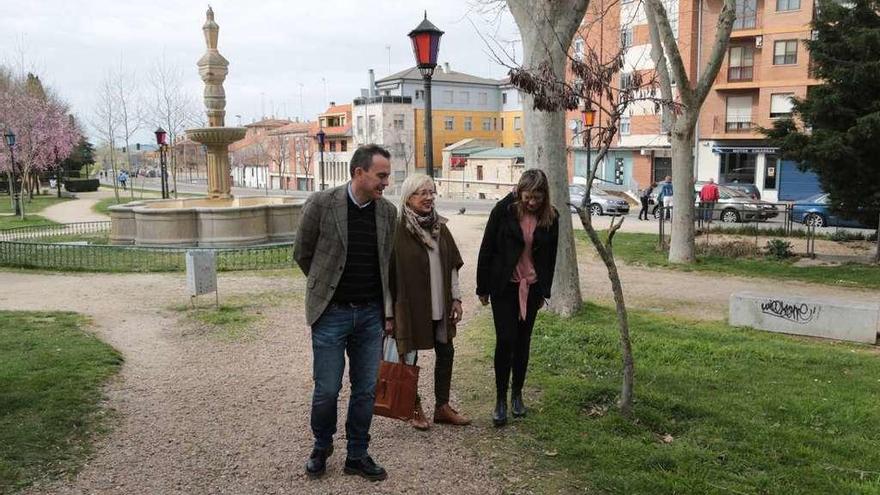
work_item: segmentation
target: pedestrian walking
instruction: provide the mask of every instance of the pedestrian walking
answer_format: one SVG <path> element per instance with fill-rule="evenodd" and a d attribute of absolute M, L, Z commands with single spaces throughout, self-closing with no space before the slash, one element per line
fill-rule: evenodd
<path fill-rule="evenodd" d="M 646 189 L 642 190 L 640 197 L 641 207 L 638 218 L 641 220 L 648 220 L 648 212 L 650 200 L 651 195 L 654 189 L 657 185 L 656 182 L 652 182 Z"/>
<path fill-rule="evenodd" d="M 127 188 L 128 175 L 124 170 L 119 173 L 117 179 L 118 181 L 122 186 L 125 191 Z"/>
<path fill-rule="evenodd" d="M 349 169 L 351 179 L 348 183 L 328 190 L 312 193 L 304 206 L 294 246 L 294 258 L 306 276 L 306 317 L 311 328 L 314 389 L 311 410 L 311 427 L 314 438 L 314 446 L 305 468 L 309 478 L 318 478 L 326 472 L 326 460 L 333 452 L 333 437 L 336 432 L 338 401 L 347 354 L 351 387 L 346 424 L 347 454 L 343 472 L 376 481 L 387 479 L 387 472 L 370 457 L 368 451 L 383 333 L 393 328 L 393 321 L 385 318 L 392 313 L 389 273 L 397 209 L 382 196 L 390 177 L 390 153 L 379 146 L 371 144 L 359 147 L 352 156 Z"/>
<path fill-rule="evenodd" d="M 658 196 L 658 202 L 664 210 L 660 213 L 664 215 L 666 220 L 670 220 L 671 208 L 673 205 L 673 187 L 671 179 L 671 176 L 666 176 L 664 181 L 660 186 L 660 190 Z"/>
<path fill-rule="evenodd" d="M 463 262 L 455 242 L 446 224 L 447 219 L 439 215 L 435 208 L 436 187 L 432 178 L 422 173 L 408 176 L 401 186 L 401 212 L 394 243 L 391 281 L 394 304 L 394 335 L 398 350 L 408 364 L 416 364 L 419 350 L 433 349 L 435 353 L 434 385 L 435 403 L 433 422 L 462 426 L 470 424 L 470 420 L 457 412 L 449 405 L 454 353 L 453 341 L 462 313 L 461 297 L 459 283 L 459 270 Z M 415 429 L 426 430 L 430 427 L 422 406 L 421 399 L 418 395 L 416 407 L 411 424 Z"/>
<path fill-rule="evenodd" d="M 714 178 L 710 178 L 707 183 L 703 185 L 699 193 L 701 205 L 701 220 L 707 222 L 711 221 L 716 204 L 720 197 L 718 186 L 714 183 Z"/>
<path fill-rule="evenodd" d="M 522 395 L 529 359 L 531 336 L 537 312 L 550 296 L 556 260 L 559 224 L 557 210 L 552 207 L 547 177 L 540 169 L 530 169 L 523 173 L 514 191 L 498 202 L 490 214 L 479 253 L 477 271 L 477 294 L 483 306 L 491 303 L 496 336 L 494 361 L 496 388 L 496 405 L 492 417 L 495 427 L 507 424 L 507 394 L 512 375 L 511 399 L 510 406 L 514 417 L 524 417 L 527 412 Z"/>

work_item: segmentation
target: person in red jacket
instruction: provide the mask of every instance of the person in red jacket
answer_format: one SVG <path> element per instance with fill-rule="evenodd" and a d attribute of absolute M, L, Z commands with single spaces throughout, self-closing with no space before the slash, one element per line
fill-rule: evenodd
<path fill-rule="evenodd" d="M 699 193 L 701 204 L 701 208 L 703 213 L 702 220 L 707 221 L 711 221 L 716 204 L 719 198 L 719 191 L 718 186 L 714 183 L 714 178 L 710 178 L 708 182 L 704 184 Z"/>

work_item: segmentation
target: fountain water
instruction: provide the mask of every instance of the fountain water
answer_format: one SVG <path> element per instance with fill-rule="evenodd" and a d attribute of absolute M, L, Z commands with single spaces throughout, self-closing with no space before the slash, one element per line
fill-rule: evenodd
<path fill-rule="evenodd" d="M 303 202 L 287 197 L 232 197 L 228 145 L 245 137 L 246 129 L 238 127 L 225 127 L 225 111 L 226 101 L 223 83 L 228 73 L 229 62 L 217 50 L 219 26 L 215 21 L 213 11 L 209 6 L 203 30 L 207 48 L 205 53 L 198 62 L 199 73 L 204 83 L 204 100 L 209 127 L 186 130 L 188 138 L 207 146 L 208 198 L 137 201 L 109 208 L 111 219 L 111 243 L 116 244 L 130 244 L 150 246 L 205 246 L 209 247 L 249 245 L 293 240 Z"/>

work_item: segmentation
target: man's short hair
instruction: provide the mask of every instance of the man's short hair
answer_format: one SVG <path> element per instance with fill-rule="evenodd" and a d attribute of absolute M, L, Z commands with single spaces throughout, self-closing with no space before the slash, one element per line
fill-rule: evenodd
<path fill-rule="evenodd" d="M 361 145 L 355 151 L 350 162 L 350 176 L 354 177 L 356 168 L 361 168 L 365 171 L 369 170 L 372 164 L 373 158 L 376 155 L 380 155 L 389 160 L 391 159 L 391 155 L 387 150 L 380 146 L 375 144 Z"/>

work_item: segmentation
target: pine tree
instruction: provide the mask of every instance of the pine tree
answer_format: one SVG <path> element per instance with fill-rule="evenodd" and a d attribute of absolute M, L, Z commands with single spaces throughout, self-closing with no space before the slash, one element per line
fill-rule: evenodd
<path fill-rule="evenodd" d="M 824 84 L 810 88 L 805 99 L 794 99 L 792 118 L 776 121 L 773 128 L 763 130 L 780 149 L 783 157 L 799 162 L 802 169 L 814 171 L 817 175 L 822 189 L 830 194 L 832 210 L 844 217 L 858 219 L 869 225 L 876 225 L 880 211 L 880 0 L 853 0 L 846 3 L 822 0 L 813 23 L 814 37 L 806 43 L 811 55 L 811 67 L 815 78 L 822 80 Z"/>

